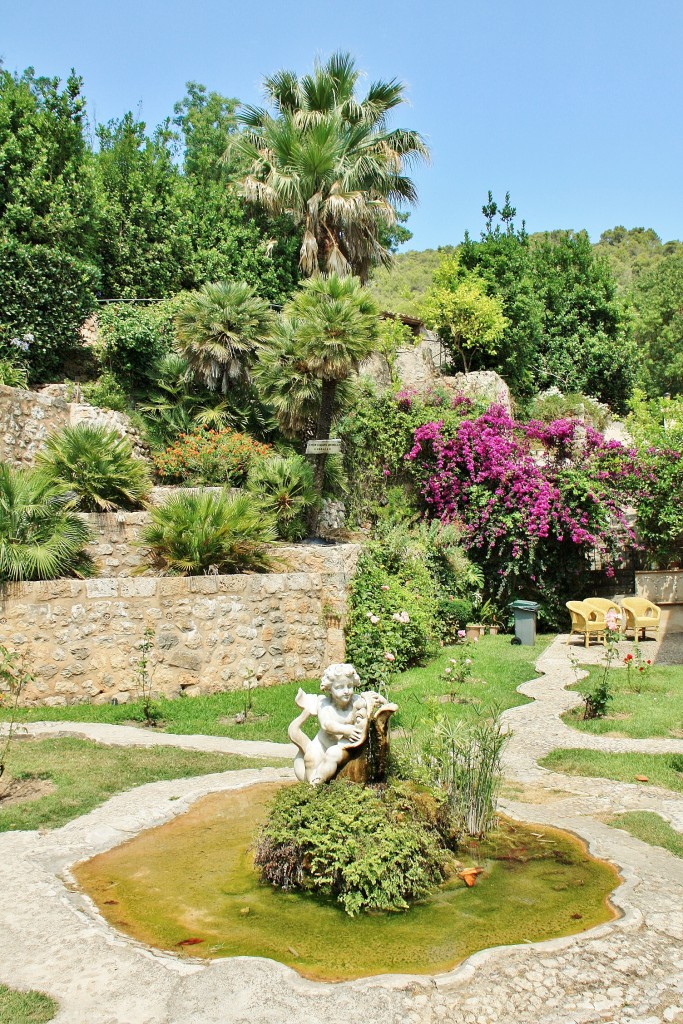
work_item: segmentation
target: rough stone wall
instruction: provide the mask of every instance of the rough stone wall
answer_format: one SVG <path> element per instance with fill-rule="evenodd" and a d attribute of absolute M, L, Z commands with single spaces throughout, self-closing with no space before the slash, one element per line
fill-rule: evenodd
<path fill-rule="evenodd" d="M 63 398 L 45 391 L 35 392 L 0 385 L 0 461 L 6 461 L 16 465 L 32 465 L 37 453 L 50 433 L 81 422 L 104 425 L 130 437 L 136 448 L 140 441 L 125 414 L 97 408 L 84 403 L 67 402 Z"/>
<path fill-rule="evenodd" d="M 125 577 L 137 574 L 144 566 L 144 550 L 139 544 L 141 529 L 148 523 L 149 515 L 145 512 L 123 513 L 123 512 L 104 514 L 81 514 L 95 536 L 86 549 L 96 562 L 100 577 Z M 360 549 L 359 544 L 344 543 L 335 545 L 278 544 L 272 545 L 272 552 L 278 560 L 277 572 L 311 572 L 326 575 L 340 574 L 349 581 L 354 572 Z"/>
<path fill-rule="evenodd" d="M 292 572 L 276 574 L 165 578 L 155 577 L 56 581 L 18 584 L 5 593 L 0 604 L 0 639 L 25 655 L 36 681 L 25 692 L 25 704 L 57 706 L 89 700 L 100 704 L 115 698 L 122 703 L 137 697 L 135 670 L 144 629 L 155 629 L 154 649 L 150 661 L 153 691 L 169 696 L 194 695 L 241 688 L 246 670 L 252 670 L 263 685 L 320 675 L 326 664 L 344 659 L 344 638 L 340 620 L 331 611 L 344 612 L 346 578 L 342 573 Z"/>

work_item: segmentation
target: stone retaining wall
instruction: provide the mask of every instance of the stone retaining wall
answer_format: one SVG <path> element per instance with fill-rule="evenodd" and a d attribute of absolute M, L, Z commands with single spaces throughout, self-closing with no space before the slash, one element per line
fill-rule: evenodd
<path fill-rule="evenodd" d="M 66 402 L 63 398 L 43 392 L 26 391 L 21 389 L 0 385 L 0 461 L 6 461 L 16 465 L 32 465 L 39 450 L 50 433 L 80 423 L 103 425 L 114 429 L 123 435 L 129 435 L 135 447 L 139 445 L 139 440 L 127 416 L 121 413 L 102 409 L 83 403 Z"/>
<path fill-rule="evenodd" d="M 98 703 L 136 699 L 136 666 L 144 630 L 150 626 L 156 633 L 150 664 L 154 691 L 168 696 L 195 695 L 240 688 L 248 669 L 265 685 L 320 675 L 326 664 L 344 659 L 344 638 L 340 621 L 345 609 L 347 576 L 342 572 L 326 573 L 308 571 L 260 575 L 208 576 L 192 578 L 154 577 L 56 581 L 17 584 L 4 594 L 0 603 L 0 639 L 25 656 L 36 681 L 25 692 L 25 704 L 56 706 L 88 700 Z"/>
<path fill-rule="evenodd" d="M 100 576 L 106 577 L 127 577 L 137 573 L 144 568 L 144 549 L 139 546 L 140 532 L 150 519 L 147 512 L 124 513 L 120 512 L 104 514 L 81 514 L 95 537 L 86 549 L 96 562 Z M 311 572 L 327 575 L 340 573 L 350 579 L 354 572 L 361 546 L 352 542 L 331 545 L 305 544 L 275 544 L 271 546 L 272 552 L 278 560 L 278 571 Z"/>

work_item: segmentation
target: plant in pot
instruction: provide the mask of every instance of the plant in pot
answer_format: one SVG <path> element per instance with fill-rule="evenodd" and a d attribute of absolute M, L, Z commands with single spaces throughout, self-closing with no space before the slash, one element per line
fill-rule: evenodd
<path fill-rule="evenodd" d="M 486 600 L 481 606 L 479 610 L 479 618 L 481 622 L 487 629 L 490 635 L 497 635 L 500 628 L 500 624 L 495 607 L 492 604 L 490 600 Z"/>

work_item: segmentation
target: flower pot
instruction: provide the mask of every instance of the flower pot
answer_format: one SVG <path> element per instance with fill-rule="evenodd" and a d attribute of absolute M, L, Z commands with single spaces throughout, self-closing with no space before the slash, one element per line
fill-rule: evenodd
<path fill-rule="evenodd" d="M 490 625 L 488 628 L 488 633 L 493 636 L 498 635 L 500 627 L 497 625 Z"/>
<path fill-rule="evenodd" d="M 481 636 L 483 635 L 485 628 L 482 624 L 467 624 L 466 627 L 467 639 L 476 642 L 478 642 Z"/>

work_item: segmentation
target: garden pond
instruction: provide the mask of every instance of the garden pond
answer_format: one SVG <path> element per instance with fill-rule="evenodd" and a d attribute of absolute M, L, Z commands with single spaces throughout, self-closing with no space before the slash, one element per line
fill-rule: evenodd
<path fill-rule="evenodd" d="M 464 864 L 485 868 L 471 889 L 457 876 L 443 884 L 432 896 L 403 913 L 376 913 L 350 918 L 335 902 L 305 893 L 282 892 L 262 883 L 253 864 L 251 846 L 278 785 L 261 784 L 205 797 L 175 819 L 74 867 L 71 873 L 110 925 L 140 942 L 184 956 L 208 958 L 243 956 L 265 957 L 284 963 L 306 978 L 331 982 L 389 973 L 433 974 L 448 971 L 473 952 L 493 946 L 539 941 L 583 931 L 617 916 L 608 898 L 621 879 L 614 867 L 590 856 L 582 842 L 564 832 L 503 820 L 495 837 L 457 852 Z"/>

